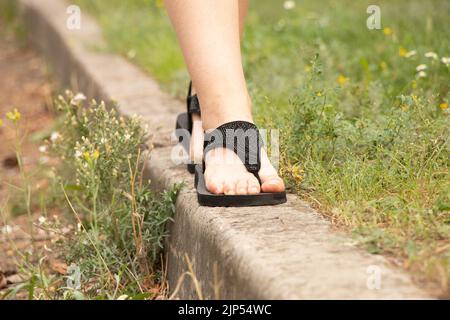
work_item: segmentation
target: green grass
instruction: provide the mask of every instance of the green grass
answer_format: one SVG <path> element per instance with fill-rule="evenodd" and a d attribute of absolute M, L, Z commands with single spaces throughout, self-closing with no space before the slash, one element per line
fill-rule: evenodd
<path fill-rule="evenodd" d="M 370 31 L 366 27 L 366 9 L 371 1 L 298 1 L 295 9 L 286 11 L 280 1 L 259 0 L 252 2 L 243 48 L 245 70 L 254 104 L 256 121 L 265 128 L 281 128 L 282 160 L 281 171 L 290 185 L 297 193 L 317 206 L 337 224 L 346 228 L 371 252 L 392 254 L 419 277 L 436 281 L 448 294 L 450 275 L 450 218 L 449 129 L 449 67 L 439 60 L 449 56 L 450 3 L 445 0 L 423 1 L 417 0 L 377 1 L 381 8 L 383 29 Z M 117 0 L 77 1 L 82 7 L 96 17 L 102 26 L 111 50 L 128 57 L 158 79 L 166 89 L 179 97 L 183 96 L 188 78 L 172 29 L 160 2 L 140 0 L 121 1 Z M 419 78 L 416 66 L 427 64 L 426 77 Z M 440 58 L 434 60 L 423 55 L 431 50 Z M 405 53 L 416 49 L 416 55 L 406 58 Z"/>
<path fill-rule="evenodd" d="M 11 0 L 0 0 L 0 34 L 4 36 L 12 32 L 15 36 L 17 41 L 18 39 L 21 43 L 19 44 L 24 44 L 25 36 L 25 30 L 17 18 L 18 14 L 18 2 Z"/>

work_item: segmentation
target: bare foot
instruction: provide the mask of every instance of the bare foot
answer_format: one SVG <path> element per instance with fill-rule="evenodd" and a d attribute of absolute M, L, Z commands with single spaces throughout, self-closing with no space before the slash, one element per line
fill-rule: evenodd
<path fill-rule="evenodd" d="M 262 184 L 261 186 L 257 179 L 252 173 L 248 172 L 239 157 L 231 150 L 223 148 L 218 148 L 210 151 L 206 154 L 205 165 L 206 165 L 205 174 L 205 180 L 207 189 L 212 193 L 216 194 L 237 195 L 257 194 L 261 192 L 272 193 L 285 191 L 284 181 L 278 175 L 276 171 L 271 164 L 265 150 L 261 149 L 261 167 L 259 174 Z"/>
<path fill-rule="evenodd" d="M 205 181 L 207 189 L 212 193 L 216 194 L 237 195 L 257 194 L 261 192 L 270 193 L 282 192 L 286 189 L 283 181 L 279 176 L 277 172 L 271 164 L 269 160 L 265 149 L 261 149 L 261 168 L 259 172 L 259 176 L 261 180 L 261 185 L 253 174 L 247 171 L 244 165 L 237 155 L 231 150 L 224 148 L 217 148 L 207 152 L 205 160 Z M 204 138 L 203 129 L 201 128 L 202 120 L 198 115 L 193 115 L 193 129 L 190 149 L 191 159 L 197 163 L 201 163 L 203 155 L 203 146 Z M 217 109 L 213 112 L 207 113 L 202 111 L 202 118 L 208 115 L 207 119 L 213 128 L 215 124 L 235 120 L 237 112 L 231 113 L 227 115 L 217 111 L 226 111 L 230 108 Z M 252 122 L 251 115 L 251 100 L 247 93 L 246 98 L 246 106 L 248 107 L 239 110 L 241 120 Z M 196 94 L 194 86 L 191 94 Z M 220 101 L 225 100 L 220 97 Z M 205 125 L 205 121 L 203 121 L 203 126 Z"/>

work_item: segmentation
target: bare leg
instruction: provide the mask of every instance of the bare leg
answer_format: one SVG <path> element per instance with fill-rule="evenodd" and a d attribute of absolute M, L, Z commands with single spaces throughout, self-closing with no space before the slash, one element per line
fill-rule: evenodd
<path fill-rule="evenodd" d="M 186 62 L 188 69 L 197 91 L 202 109 L 202 120 L 204 130 L 214 129 L 224 123 L 232 121 L 241 120 L 252 122 L 251 106 L 242 67 L 240 47 L 240 30 L 243 30 L 243 23 L 239 23 L 240 17 L 245 17 L 246 0 L 242 4 L 237 0 L 166 0 L 165 3 L 179 40 Z M 205 176 L 207 188 L 213 193 L 238 194 L 252 194 L 261 192 L 259 184 L 255 177 L 247 171 L 236 155 L 227 149 L 215 149 L 207 153 Z M 284 190 L 284 184 L 275 171 L 264 152 L 262 158 L 262 165 L 260 176 L 263 183 L 261 187 L 264 192 L 275 192 Z M 231 164 L 229 159 L 234 159 Z"/>
<path fill-rule="evenodd" d="M 204 137 L 203 132 L 203 128 L 200 116 L 196 114 L 193 114 L 192 117 L 193 124 L 192 129 L 192 138 L 190 144 L 190 153 L 191 159 L 195 163 L 201 163 L 203 154 L 203 141 Z M 242 41 L 244 35 L 245 27 L 245 20 L 248 12 L 249 4 L 249 0 L 239 0 L 239 30 L 240 40 Z M 198 93 L 197 92 L 193 84 L 192 90 L 192 94 Z M 250 97 L 248 97 L 249 101 L 249 105 L 251 105 Z"/>

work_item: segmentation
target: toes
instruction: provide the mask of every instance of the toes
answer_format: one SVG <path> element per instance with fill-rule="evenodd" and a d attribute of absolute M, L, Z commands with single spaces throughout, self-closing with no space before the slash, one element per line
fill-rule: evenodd
<path fill-rule="evenodd" d="M 236 183 L 233 181 L 229 181 L 225 183 L 224 188 L 224 194 L 229 195 L 235 195 L 236 193 Z"/>
<path fill-rule="evenodd" d="M 283 181 L 279 176 L 275 175 L 271 175 L 269 176 L 260 176 L 262 182 L 261 189 L 264 192 L 274 193 L 277 192 L 281 192 L 285 190 L 285 186 Z"/>
<path fill-rule="evenodd" d="M 281 192 L 285 190 L 285 186 L 283 180 L 279 177 L 277 172 L 275 168 L 271 164 L 264 149 L 263 148 L 262 153 L 261 164 L 262 162 L 261 168 L 259 174 L 261 181 L 261 191 L 267 193 L 272 193 Z"/>
<path fill-rule="evenodd" d="M 248 185 L 248 194 L 256 194 L 260 193 L 260 185 L 257 179 L 254 175 L 251 175 L 248 179 L 247 181 Z"/>
<path fill-rule="evenodd" d="M 237 194 L 242 195 L 248 194 L 247 193 L 248 187 L 248 183 L 246 179 L 242 179 L 238 181 L 236 185 L 236 190 Z"/>
<path fill-rule="evenodd" d="M 261 181 L 261 185 L 256 177 L 252 174 L 246 171 L 240 159 L 231 151 L 227 149 L 214 149 L 207 153 L 206 158 L 207 167 L 205 172 L 206 186 L 209 191 L 214 194 L 237 195 L 244 195 L 248 194 L 253 195 L 260 193 L 260 192 L 271 193 L 281 192 L 285 190 L 284 182 L 278 175 L 276 170 L 271 165 L 265 153 L 262 154 L 262 165 L 259 174 Z M 223 156 L 230 152 L 231 157 L 235 161 L 225 164 L 223 162 Z"/>
<path fill-rule="evenodd" d="M 214 194 L 223 194 L 224 192 L 224 184 L 222 181 L 218 180 L 213 177 L 211 180 L 207 181 L 206 186 L 209 191 Z"/>

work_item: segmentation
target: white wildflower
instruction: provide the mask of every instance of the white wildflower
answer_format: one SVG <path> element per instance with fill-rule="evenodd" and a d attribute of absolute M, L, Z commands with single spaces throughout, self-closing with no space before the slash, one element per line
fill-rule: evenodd
<path fill-rule="evenodd" d="M 416 71 L 418 71 L 418 72 L 426 70 L 428 68 L 427 65 L 423 64 L 421 64 L 416 67 Z"/>
<path fill-rule="evenodd" d="M 50 135 L 50 140 L 53 142 L 55 142 L 60 136 L 58 132 L 52 132 L 51 137 Z"/>
<path fill-rule="evenodd" d="M 296 5 L 295 1 L 289 0 L 284 2 L 283 6 L 285 10 L 290 10 L 294 9 Z"/>
<path fill-rule="evenodd" d="M 45 223 L 46 222 L 46 218 L 44 216 L 40 216 L 38 219 L 39 224 L 41 225 Z"/>
<path fill-rule="evenodd" d="M 126 141 L 128 141 L 131 137 L 131 135 L 127 133 L 127 134 L 124 135 L 125 142 Z"/>
<path fill-rule="evenodd" d="M 6 225 L 1 228 L 1 232 L 5 234 L 9 234 L 13 232 L 13 228 L 9 225 Z"/>
<path fill-rule="evenodd" d="M 83 101 L 87 99 L 85 95 L 82 93 L 77 93 L 72 100 L 75 102 Z"/>
<path fill-rule="evenodd" d="M 418 78 L 425 78 L 427 75 L 425 71 L 420 71 L 417 75 Z"/>
<path fill-rule="evenodd" d="M 75 156 L 76 158 L 80 158 L 83 154 L 80 150 L 76 150 L 75 152 Z"/>
<path fill-rule="evenodd" d="M 441 59 L 442 63 L 443 63 L 448 66 L 450 65 L 450 57 L 442 57 Z"/>
<path fill-rule="evenodd" d="M 424 56 L 428 58 L 430 58 L 434 60 L 438 60 L 438 55 L 434 52 L 426 52 Z"/>
<path fill-rule="evenodd" d="M 416 50 L 410 50 L 412 51 L 408 51 L 405 55 L 406 58 L 409 58 L 414 56 L 418 53 L 417 52 Z"/>
<path fill-rule="evenodd" d="M 47 146 L 45 145 L 41 145 L 39 148 L 39 152 L 43 153 L 47 152 Z"/>

